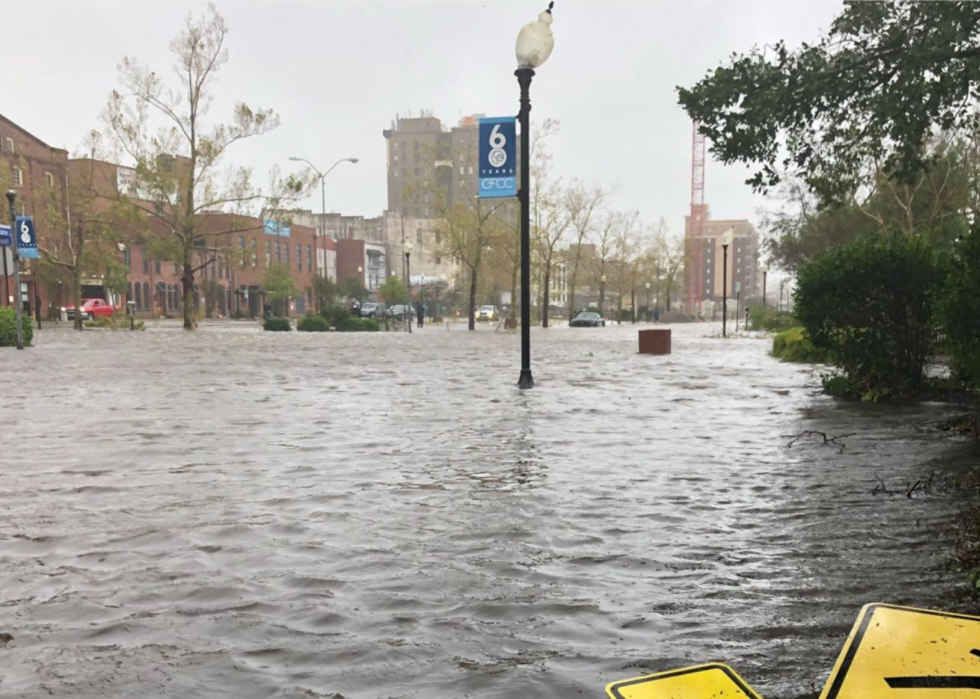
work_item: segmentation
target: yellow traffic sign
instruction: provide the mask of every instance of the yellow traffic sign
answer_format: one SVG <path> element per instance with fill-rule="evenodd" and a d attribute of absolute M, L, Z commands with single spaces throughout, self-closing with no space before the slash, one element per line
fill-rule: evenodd
<path fill-rule="evenodd" d="M 721 664 L 713 663 L 610 683 L 605 690 L 610 699 L 761 699 L 731 668 Z"/>
<path fill-rule="evenodd" d="M 819 699 L 980 699 L 980 618 L 944 612 L 914 609 L 883 604 L 869 604 L 863 608 L 825 687 Z"/>

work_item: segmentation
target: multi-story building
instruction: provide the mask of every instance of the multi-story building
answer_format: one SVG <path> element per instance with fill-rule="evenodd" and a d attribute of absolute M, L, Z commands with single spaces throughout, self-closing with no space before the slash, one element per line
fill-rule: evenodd
<path fill-rule="evenodd" d="M 66 185 L 67 180 L 68 154 L 66 150 L 52 147 L 6 117 L 0 114 L 0 189 L 4 193 L 11 189 L 16 193 L 15 214 L 33 216 L 39 243 L 45 247 L 61 242 L 65 232 L 64 224 L 68 205 Z M 59 294 L 59 287 L 56 283 L 49 288 L 38 281 L 39 266 L 37 261 L 23 260 L 21 264 L 20 275 L 21 286 L 20 297 L 25 309 L 36 312 L 39 307 L 43 316 L 49 316 L 49 308 L 54 308 L 65 301 Z M 4 305 L 12 304 L 16 295 L 13 285 L 12 256 L 8 249 L 7 260 L 0 260 L 0 273 L 4 273 L 2 267 L 6 262 L 6 271 L 0 279 L 0 301 Z M 10 216 L 6 197 L 0 194 L 0 208 L 3 224 L 9 224 Z"/>
<path fill-rule="evenodd" d="M 384 130 L 383 134 L 387 141 L 388 210 L 412 218 L 433 218 L 442 210 L 456 203 L 474 204 L 477 190 L 478 135 L 478 120 L 483 115 L 474 115 L 463 118 L 456 127 L 446 129 L 438 118 L 425 114 L 417 118 L 396 118 L 389 129 Z"/>
<path fill-rule="evenodd" d="M 689 217 L 685 217 L 685 227 L 688 255 L 685 266 L 686 289 L 700 289 L 701 300 L 714 302 L 723 300 L 723 241 L 726 233 L 731 231 L 733 240 L 728 252 L 728 298 L 734 298 L 739 291 L 743 299 L 755 298 L 760 293 L 758 286 L 760 282 L 759 261 L 759 234 L 749 220 L 706 220 L 703 225 L 703 234 L 699 241 L 692 238 Z M 700 256 L 696 253 L 700 241 Z M 699 257 L 703 264 L 698 264 Z"/>

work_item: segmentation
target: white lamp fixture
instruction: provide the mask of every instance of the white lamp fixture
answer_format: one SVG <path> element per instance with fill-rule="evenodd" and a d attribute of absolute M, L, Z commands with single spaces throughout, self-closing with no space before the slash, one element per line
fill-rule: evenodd
<path fill-rule="evenodd" d="M 761 265 L 760 269 L 763 273 L 767 273 L 768 272 L 770 268 L 768 264 L 765 264 Z"/>
<path fill-rule="evenodd" d="M 734 231 L 730 227 L 725 233 L 723 237 L 723 245 L 728 246 L 732 244 L 734 236 Z"/>
<path fill-rule="evenodd" d="M 539 14 L 538 19 L 527 24 L 520 30 L 516 43 L 515 52 L 519 68 L 526 68 L 535 69 L 541 66 L 549 57 L 554 47 L 554 37 L 550 26 L 553 21 L 552 10 L 554 3 L 550 2 L 547 10 Z"/>

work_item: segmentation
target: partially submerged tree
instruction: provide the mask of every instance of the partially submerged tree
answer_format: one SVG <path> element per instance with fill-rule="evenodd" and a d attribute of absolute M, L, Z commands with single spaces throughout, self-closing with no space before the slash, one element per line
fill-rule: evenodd
<path fill-rule="evenodd" d="M 262 290 L 267 300 L 274 303 L 283 316 L 288 316 L 288 300 L 297 297 L 301 291 L 296 287 L 293 277 L 287 265 L 281 264 L 273 264 L 266 271 L 265 278 L 262 286 Z"/>
<path fill-rule="evenodd" d="M 567 263 L 568 267 L 569 321 L 575 316 L 575 294 L 577 287 L 578 277 L 583 255 L 583 246 L 594 229 L 596 212 L 609 194 L 600 186 L 587 187 L 577 182 L 566 190 L 563 199 L 563 203 L 570 221 L 569 225 L 575 242 L 570 244 Z"/>
<path fill-rule="evenodd" d="M 270 110 L 253 109 L 239 102 L 228 124 L 211 124 L 207 118 L 214 95 L 216 75 L 229 59 L 225 43 L 228 31 L 225 21 L 211 4 L 206 14 L 198 19 L 189 16 L 181 33 L 171 42 L 176 80 L 169 88 L 158 74 L 133 58 L 124 58 L 119 68 L 124 90 L 113 92 L 103 116 L 116 145 L 135 166 L 134 190 L 124 201 L 155 219 L 176 247 L 182 276 L 184 329 L 193 331 L 197 326 L 194 286 L 196 272 L 213 261 L 195 262 L 196 254 L 206 237 L 220 234 L 203 226 L 205 217 L 215 212 L 246 214 L 265 199 L 252 184 L 250 170 L 243 167 L 220 170 L 223 158 L 236 143 L 262 135 L 279 125 L 278 117 Z M 286 181 L 286 188 L 297 193 L 303 185 L 293 179 Z M 243 229 L 220 231 L 225 236 Z"/>

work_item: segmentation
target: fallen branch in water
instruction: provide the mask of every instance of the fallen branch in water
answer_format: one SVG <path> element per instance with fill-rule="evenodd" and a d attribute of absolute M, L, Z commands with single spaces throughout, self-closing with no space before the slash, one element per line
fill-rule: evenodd
<path fill-rule="evenodd" d="M 791 448 L 802 439 L 808 436 L 820 436 L 823 440 L 823 445 L 828 446 L 837 446 L 840 454 L 844 452 L 846 445 L 838 441 L 839 440 L 852 436 L 856 433 L 851 433 L 830 437 L 824 432 L 812 430 L 806 430 L 794 437 L 786 446 L 787 449 Z"/>

